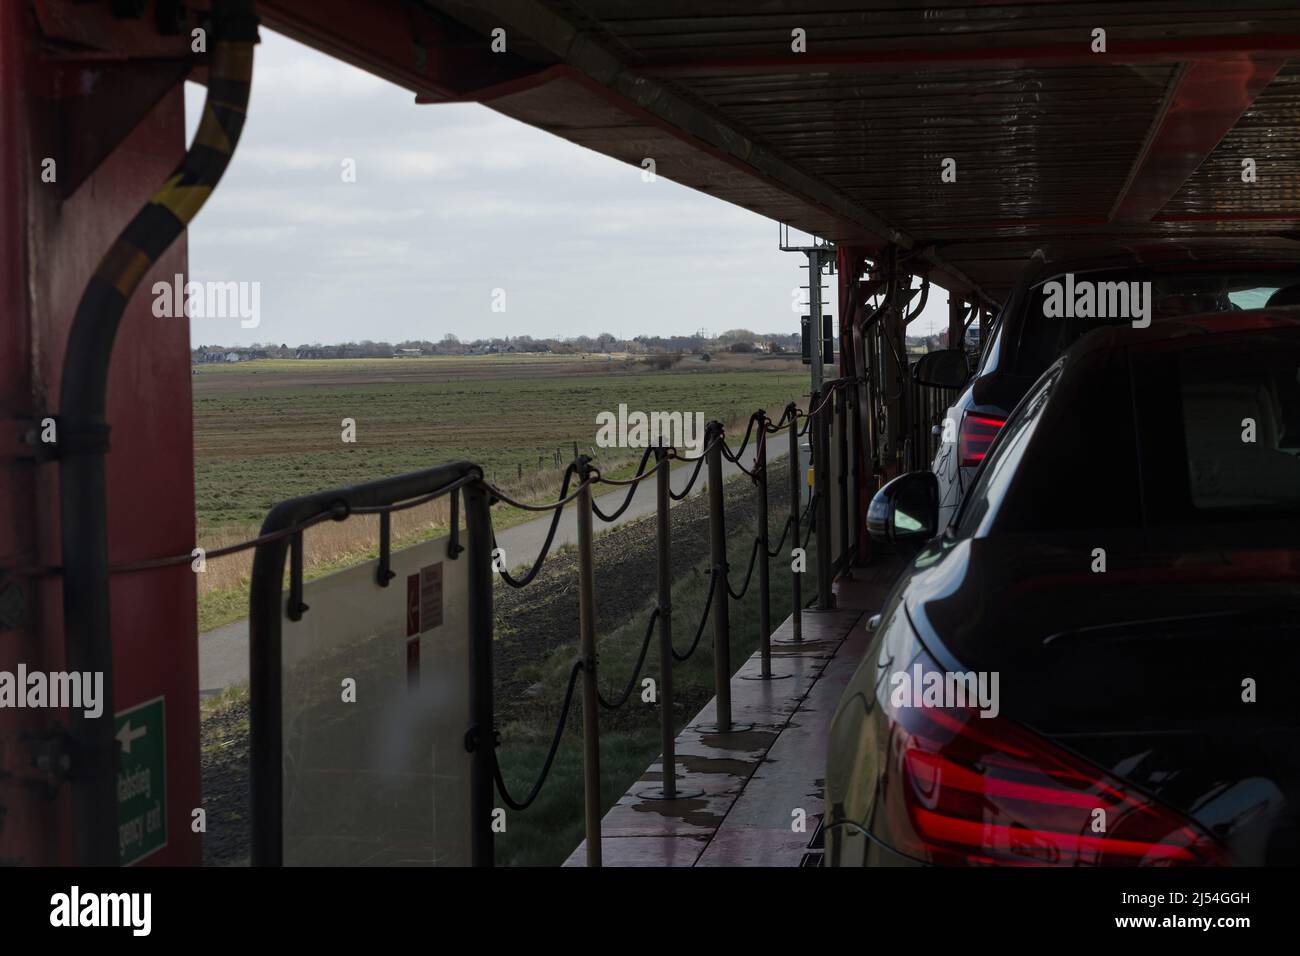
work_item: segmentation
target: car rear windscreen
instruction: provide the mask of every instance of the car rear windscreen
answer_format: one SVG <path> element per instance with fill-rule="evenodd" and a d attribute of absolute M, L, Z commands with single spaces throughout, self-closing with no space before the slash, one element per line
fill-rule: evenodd
<path fill-rule="evenodd" d="M 1215 521 L 1300 515 L 1300 331 L 1277 329 L 1214 339 L 1216 343 L 1136 355 L 1132 372 L 1147 514 L 1162 521 Z"/>
<path fill-rule="evenodd" d="M 1149 270 L 1124 270 L 1096 271 L 1048 279 L 1031 289 L 1017 350 L 1008 370 L 1014 374 L 1037 377 L 1074 342 L 1091 329 L 1101 326 L 1129 324 L 1135 320 L 1156 322 L 1194 315 L 1300 304 L 1300 272 L 1281 269 L 1255 272 L 1197 270 L 1193 271 L 1153 272 Z"/>

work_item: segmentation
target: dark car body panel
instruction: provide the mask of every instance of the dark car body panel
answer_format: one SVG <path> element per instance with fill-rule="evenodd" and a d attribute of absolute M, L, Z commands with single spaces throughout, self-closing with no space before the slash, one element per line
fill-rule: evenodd
<path fill-rule="evenodd" d="M 880 615 L 876 634 L 845 694 L 832 726 L 831 754 L 857 749 L 856 761 L 832 760 L 828 766 L 828 860 L 865 863 L 892 859 L 873 832 L 873 781 L 856 779 L 854 767 L 887 765 L 872 749 L 883 717 L 880 696 L 885 674 L 923 653 L 944 671 L 998 672 L 1002 715 L 1196 822 L 1223 845 L 1228 862 L 1239 865 L 1300 864 L 1300 704 L 1294 687 L 1300 675 L 1300 513 L 1294 501 L 1269 514 L 1202 512 L 1190 523 L 1168 520 L 1181 491 L 1168 483 L 1178 468 L 1154 476 L 1138 440 L 1154 425 L 1129 376 L 1145 374 L 1150 356 L 1210 351 L 1217 359 L 1246 344 L 1263 357 L 1300 343 L 1300 312 L 1275 310 L 1195 317 L 1147 332 L 1119 326 L 1090 332 L 1031 387 L 994 444 L 956 521 L 921 550 L 896 582 Z M 1025 428 L 1024 451 L 1002 493 L 1004 507 L 981 511 L 976 503 L 1018 426 L 1036 415 L 1038 432 Z M 1183 425 L 1166 418 L 1153 426 L 1178 437 Z"/>
<path fill-rule="evenodd" d="M 924 648 L 946 669 L 1000 672 L 1003 713 L 1192 817 L 1223 841 L 1237 864 L 1300 863 L 1300 710 L 1293 685 L 1300 670 L 1300 551 L 1232 552 L 1179 551 L 1139 552 L 1113 549 L 1125 557 L 1098 575 L 1079 562 L 1080 546 L 1008 536 L 963 541 L 947 548 L 937 563 L 908 577 L 901 600 Z M 1255 701 L 1242 700 L 1245 679 L 1255 681 Z"/>

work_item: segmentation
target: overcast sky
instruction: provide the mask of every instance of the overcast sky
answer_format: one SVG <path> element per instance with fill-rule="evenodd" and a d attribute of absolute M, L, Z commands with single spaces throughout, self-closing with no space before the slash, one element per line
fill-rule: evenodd
<path fill-rule="evenodd" d="M 189 231 L 192 280 L 260 282 L 260 326 L 245 329 L 237 318 L 192 318 L 192 343 L 203 344 L 300 343 L 462 337 L 674 334 L 745 327 L 761 332 L 798 331 L 798 313 L 791 308 L 793 287 L 807 283 L 803 256 L 777 250 L 778 226 L 771 220 L 663 179 L 644 183 L 641 171 L 473 104 L 416 106 L 410 93 L 263 28 L 246 127 L 231 167 Z M 188 132 L 197 125 L 205 88 L 186 85 Z M 938 294 L 921 322 L 944 321 L 946 295 Z M 493 289 L 505 290 L 505 313 L 492 312 Z M 344 160 L 355 160 L 356 182 L 343 182 Z"/>

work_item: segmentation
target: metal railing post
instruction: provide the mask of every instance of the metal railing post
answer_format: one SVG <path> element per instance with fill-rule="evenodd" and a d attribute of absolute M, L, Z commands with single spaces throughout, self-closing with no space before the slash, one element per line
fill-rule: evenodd
<path fill-rule="evenodd" d="M 662 794 L 664 799 L 675 799 L 677 791 L 676 782 L 675 738 L 673 722 L 673 697 L 672 678 L 673 664 L 672 643 L 670 505 L 670 486 L 671 472 L 667 458 L 667 449 L 660 447 L 656 452 L 656 462 L 659 468 L 656 478 L 657 504 L 657 564 L 660 652 L 659 698 L 661 713 L 662 775 Z"/>
<path fill-rule="evenodd" d="M 814 513 L 817 552 L 817 610 L 833 609 L 831 544 L 830 537 L 830 474 L 830 418 L 834 400 L 832 396 L 815 415 L 813 425 L 815 436 L 813 451 L 814 455 L 815 506 Z"/>
<path fill-rule="evenodd" d="M 732 730 L 731 716 L 729 630 L 729 600 L 727 574 L 727 547 L 724 508 L 724 493 L 722 473 L 722 442 L 724 434 L 722 423 L 715 421 L 706 426 L 710 543 L 712 572 L 716 577 L 712 615 L 717 729 L 721 734 Z"/>
<path fill-rule="evenodd" d="M 860 381 L 855 380 L 851 387 L 847 425 L 849 435 L 850 473 L 849 486 L 850 492 L 849 497 L 852 514 L 849 526 L 851 531 L 851 561 L 856 564 L 861 561 L 860 537 L 865 526 L 861 516 L 862 488 L 861 461 L 862 456 L 861 431 Z"/>
<path fill-rule="evenodd" d="M 661 712 L 662 786 L 636 793 L 640 798 L 652 800 L 677 800 L 702 796 L 703 790 L 677 787 L 676 775 L 675 739 L 672 684 L 674 656 L 672 641 L 672 614 L 671 539 L 670 535 L 671 477 L 667 446 L 656 449 L 657 535 L 658 626 L 660 630 L 660 672 L 658 696 Z"/>
<path fill-rule="evenodd" d="M 474 867 L 490 867 L 494 865 L 494 837 L 492 826 L 495 797 L 494 768 L 495 729 L 492 650 L 493 636 L 493 597 L 492 546 L 488 495 L 482 481 L 475 481 L 463 487 L 467 524 L 469 593 L 468 620 L 471 639 L 471 674 L 470 701 L 473 754 L 471 770 L 471 862 Z"/>
<path fill-rule="evenodd" d="M 759 617 L 761 660 L 761 674 L 764 679 L 772 679 L 770 638 L 771 632 L 770 622 L 769 538 L 767 466 L 767 417 L 763 411 L 758 411 L 756 425 L 758 433 L 755 463 L 753 467 L 758 493 L 757 535 L 759 540 L 758 553 Z"/>
<path fill-rule="evenodd" d="M 591 472 L 589 456 L 578 456 L 576 460 L 580 489 L 576 500 L 579 561 L 579 586 L 581 651 L 583 668 L 583 702 L 584 782 L 587 866 L 601 867 L 600 802 L 600 765 L 596 637 L 594 591 L 592 495 L 589 480 Z"/>
<path fill-rule="evenodd" d="M 798 417 L 791 413 L 788 427 L 789 443 L 790 475 L 791 551 L 801 547 L 800 527 L 801 499 L 801 491 L 804 478 L 804 471 L 800 458 L 798 427 Z M 792 560 L 792 642 L 802 642 L 802 620 L 801 572 L 794 570 Z"/>
<path fill-rule="evenodd" d="M 836 559 L 837 565 L 845 566 L 846 576 L 849 562 L 850 547 L 849 530 L 848 439 L 847 416 L 848 406 L 846 386 L 837 390 L 836 403 L 835 437 L 839 454 L 838 472 L 837 476 L 840 507 L 839 512 L 839 525 L 841 550 Z"/>

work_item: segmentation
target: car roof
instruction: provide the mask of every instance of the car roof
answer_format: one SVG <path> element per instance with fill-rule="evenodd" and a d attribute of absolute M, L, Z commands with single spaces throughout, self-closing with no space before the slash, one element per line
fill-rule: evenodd
<path fill-rule="evenodd" d="M 1257 238 L 1225 237 L 1200 237 L 1172 240 L 1139 240 L 1101 244 L 1091 243 L 1068 243 L 1043 246 L 1032 255 L 1028 268 L 1035 282 L 1041 278 L 1065 273 L 1112 269 L 1130 269 L 1148 266 L 1159 269 L 1240 267 L 1247 270 L 1260 268 L 1300 266 L 1300 241 L 1283 236 Z"/>
<path fill-rule="evenodd" d="M 1285 329 L 1300 331 L 1300 308 L 1289 307 L 1221 312 L 1209 312 L 1153 321 L 1147 328 L 1135 328 L 1130 325 L 1103 326 L 1086 333 L 1065 354 L 1072 357 L 1097 351 L 1141 345 L 1166 344 L 1169 348 L 1193 347 L 1204 343 L 1204 336 L 1237 334 Z"/>

